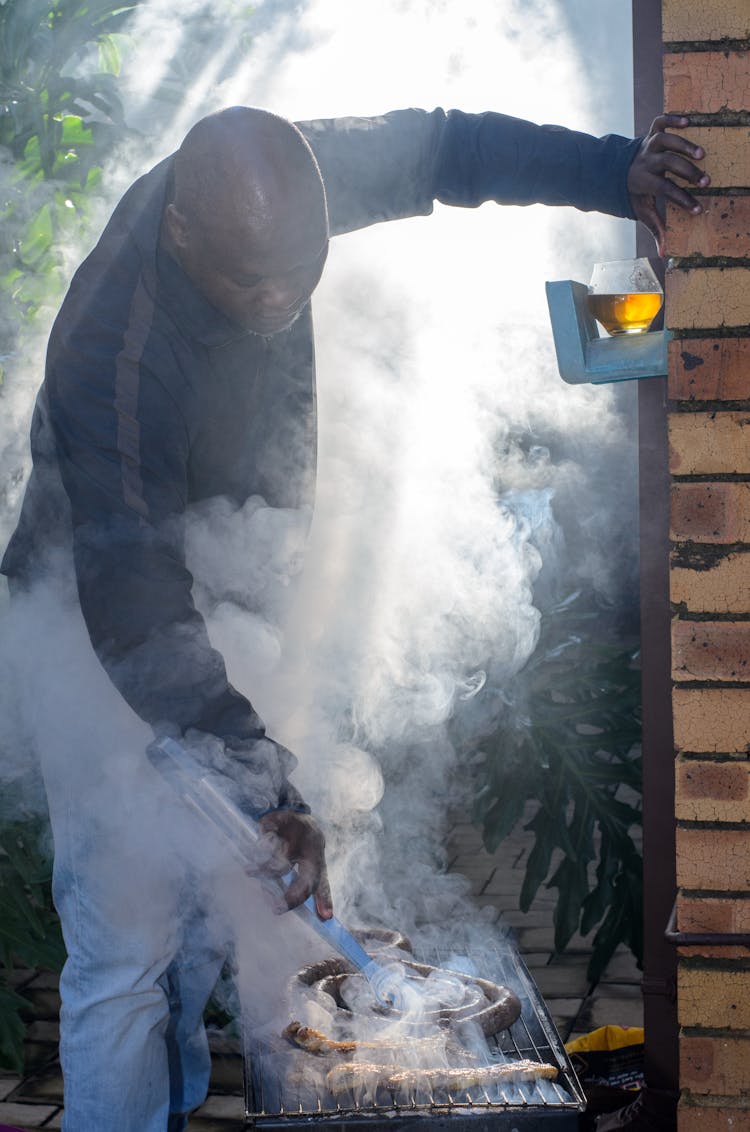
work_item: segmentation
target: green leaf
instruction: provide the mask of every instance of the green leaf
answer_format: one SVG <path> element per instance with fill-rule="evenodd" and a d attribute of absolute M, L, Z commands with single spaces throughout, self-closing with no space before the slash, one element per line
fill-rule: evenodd
<path fill-rule="evenodd" d="M 115 36 L 110 34 L 104 34 L 98 39 L 99 55 L 99 66 L 101 71 L 119 77 L 121 65 L 121 58 L 119 48 Z"/>
<path fill-rule="evenodd" d="M 535 832 L 535 842 L 527 860 L 526 868 L 519 901 L 519 907 L 524 912 L 528 911 L 538 890 L 548 875 L 553 851 L 556 846 L 553 829 L 544 819 L 546 815 L 541 808 L 525 829 L 533 828 Z"/>
<path fill-rule="evenodd" d="M 582 906 L 588 892 L 586 861 L 564 857 L 550 881 L 548 887 L 555 887 L 559 890 L 553 918 L 555 951 L 559 953 L 563 952 L 571 938 L 578 929 Z"/>
<path fill-rule="evenodd" d="M 31 265 L 38 264 L 43 255 L 49 252 L 53 240 L 54 230 L 50 205 L 46 203 L 39 209 L 26 226 L 18 242 L 19 255 L 24 264 Z"/>
<path fill-rule="evenodd" d="M 488 853 L 494 853 L 505 838 L 515 827 L 522 816 L 525 803 L 525 794 L 519 790 L 509 790 L 502 799 L 498 799 L 494 802 L 486 813 L 483 820 L 483 840 Z"/>
<path fill-rule="evenodd" d="M 62 129 L 60 139 L 61 147 L 75 147 L 90 146 L 92 142 L 91 130 L 85 126 L 82 120 L 78 115 L 66 114 L 62 118 Z"/>

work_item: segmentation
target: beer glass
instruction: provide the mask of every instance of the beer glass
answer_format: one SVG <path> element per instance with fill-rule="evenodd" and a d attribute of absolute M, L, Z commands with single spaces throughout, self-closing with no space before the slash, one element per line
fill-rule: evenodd
<path fill-rule="evenodd" d="M 591 313 L 610 335 L 636 334 L 647 331 L 662 306 L 663 298 L 662 288 L 647 258 L 596 264 L 593 269 L 587 299 Z"/>

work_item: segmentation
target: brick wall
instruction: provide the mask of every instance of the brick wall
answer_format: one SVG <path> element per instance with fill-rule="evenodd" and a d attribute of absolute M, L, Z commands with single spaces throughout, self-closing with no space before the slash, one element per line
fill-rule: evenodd
<path fill-rule="evenodd" d="M 688 135 L 705 148 L 712 185 L 702 197 L 706 212 L 698 219 L 669 207 L 666 322 L 676 336 L 669 349 L 669 416 L 672 559 L 671 563 L 673 712 L 676 752 L 678 929 L 690 933 L 750 933 L 750 0 L 663 0 L 665 110 L 690 115 Z M 706 944 L 679 948 L 678 1001 L 680 1032 L 680 1132 L 750 1129 L 750 946 Z"/>

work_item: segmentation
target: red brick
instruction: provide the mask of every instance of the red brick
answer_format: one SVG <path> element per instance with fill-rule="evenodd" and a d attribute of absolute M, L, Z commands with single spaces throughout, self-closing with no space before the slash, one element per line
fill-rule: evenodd
<path fill-rule="evenodd" d="M 698 113 L 714 114 L 726 110 L 746 110 L 750 105 L 750 53 L 734 51 L 696 52 L 681 52 L 665 54 L 663 62 L 664 100 L 666 112 L 683 114 Z"/>
<path fill-rule="evenodd" d="M 678 802 L 692 803 L 704 801 L 711 802 L 717 801 L 742 803 L 748 798 L 750 782 L 750 767 L 746 761 L 705 761 L 681 758 L 678 762 L 676 787 Z M 712 820 L 698 818 L 686 820 Z M 737 820 L 733 818 L 716 820 Z"/>
<path fill-rule="evenodd" d="M 677 751 L 734 754 L 747 753 L 750 748 L 750 691 L 740 688 L 704 689 L 688 689 L 675 686 L 672 693 L 675 744 Z"/>
<path fill-rule="evenodd" d="M 750 325 L 750 270 L 744 267 L 710 267 L 673 268 L 667 272 L 665 292 L 665 322 L 670 329 L 695 329 L 700 328 L 745 327 Z M 750 150 L 750 135 L 746 141 Z"/>
<path fill-rule="evenodd" d="M 738 412 L 733 411 L 707 412 L 671 412 L 668 417 L 670 460 L 670 469 L 673 475 L 750 474 L 750 409 Z"/>
<path fill-rule="evenodd" d="M 687 826 L 678 828 L 676 834 L 677 860 L 677 885 L 682 889 L 720 892 L 725 891 L 741 891 L 750 889 L 750 830 L 698 828 Z"/>
<path fill-rule="evenodd" d="M 746 1038 L 683 1035 L 680 1039 L 680 1084 L 695 1093 L 723 1096 L 746 1096 L 750 1090 L 750 1039 Z"/>
<path fill-rule="evenodd" d="M 689 760 L 678 760 L 676 771 L 676 791 L 675 814 L 679 821 L 722 822 L 741 822 L 750 819 L 750 767 L 747 760 L 724 762 Z"/>
<path fill-rule="evenodd" d="M 723 39 L 741 40 L 750 37 L 750 12 L 746 0 L 713 0 L 709 3 L 698 3 L 694 0 L 662 0 L 662 35 L 665 42 L 713 41 Z"/>
<path fill-rule="evenodd" d="M 703 543 L 732 544 L 739 542 L 750 542 L 750 484 L 742 482 L 719 482 L 715 483 L 674 483 L 671 489 L 671 522 L 670 537 L 676 541 L 693 541 Z"/>
<path fill-rule="evenodd" d="M 668 346 L 669 376 L 669 397 L 674 400 L 709 401 L 728 400 L 750 400 L 750 338 L 734 338 L 712 339 L 687 338 L 671 341 Z M 748 224 L 750 228 L 750 197 L 736 199 L 747 202 Z"/>
<path fill-rule="evenodd" d="M 672 621 L 672 674 L 674 680 L 703 680 L 750 681 L 750 622 L 712 622 Z"/>
<path fill-rule="evenodd" d="M 689 612 L 722 613 L 750 612 L 750 553 L 729 553 L 712 562 L 706 567 L 694 568 L 673 564 L 670 573 L 670 594 L 672 602 L 684 605 Z M 706 552 L 713 553 L 714 547 L 709 547 Z"/>
<path fill-rule="evenodd" d="M 738 945 L 717 944 L 713 946 L 706 943 L 698 945 L 677 945 L 678 957 L 683 958 L 718 959 L 723 961 L 739 959 L 745 961 L 750 959 L 750 947 Z"/>
<path fill-rule="evenodd" d="M 693 126 L 677 131 L 695 144 L 702 147 L 706 154 L 704 166 L 711 179 L 711 188 L 715 190 L 720 188 L 739 187 L 746 188 L 750 187 L 750 126 Z"/>
<path fill-rule="evenodd" d="M 750 256 L 750 196 L 729 197 L 723 196 L 701 196 L 700 201 L 704 211 L 696 216 L 669 202 L 667 209 L 667 255 L 681 257 L 696 255 L 707 257 L 721 256 L 740 258 Z"/>
<path fill-rule="evenodd" d="M 750 934 L 750 894 L 745 898 L 710 898 L 680 893 L 677 902 L 677 927 L 682 932 L 712 935 L 731 933 Z M 708 943 L 680 945 L 678 950 L 681 957 L 713 958 L 722 960 L 741 959 L 746 960 L 750 958 L 750 945 L 719 943 Z"/>
<path fill-rule="evenodd" d="M 681 1099 L 678 1110 L 678 1132 L 750 1132 L 750 1110 L 744 1107 L 712 1106 L 696 1104 L 691 1095 L 684 1095 Z"/>
<path fill-rule="evenodd" d="M 681 965 L 678 969 L 678 1019 L 681 1026 L 735 1031 L 750 1029 L 750 971 L 729 971 L 720 967 Z"/>
<path fill-rule="evenodd" d="M 695 933 L 750 933 L 750 892 L 743 898 L 700 897 L 680 892 L 678 897 L 677 924 L 680 931 Z"/>

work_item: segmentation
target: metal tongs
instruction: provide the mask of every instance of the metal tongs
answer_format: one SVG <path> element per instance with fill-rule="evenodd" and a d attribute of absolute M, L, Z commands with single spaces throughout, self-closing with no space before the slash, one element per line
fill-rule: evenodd
<path fill-rule="evenodd" d="M 222 775 L 210 766 L 205 766 L 179 741 L 166 737 L 149 745 L 146 752 L 152 764 L 193 809 L 198 811 L 223 837 L 234 854 L 244 864 L 258 866 L 262 835 L 257 822 L 242 812 L 222 788 Z M 400 1008 L 404 978 L 397 969 L 385 967 L 372 958 L 336 917 L 323 921 L 318 917 L 312 896 L 294 910 L 299 917 L 365 977 L 380 1005 L 389 1009 Z M 276 897 L 283 896 L 296 875 L 293 870 L 282 877 L 260 876 L 263 886 Z"/>

